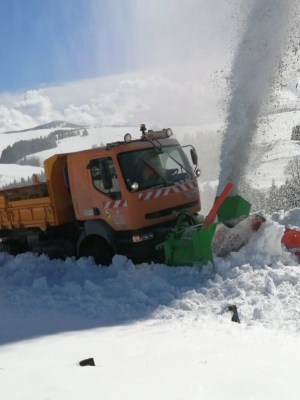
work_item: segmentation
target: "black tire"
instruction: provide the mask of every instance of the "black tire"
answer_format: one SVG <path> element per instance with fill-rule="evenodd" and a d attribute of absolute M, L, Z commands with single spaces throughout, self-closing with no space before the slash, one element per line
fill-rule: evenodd
<path fill-rule="evenodd" d="M 0 243 L 0 252 L 6 252 L 12 255 L 15 255 L 28 251 L 28 247 L 23 243 L 22 242 L 17 240 L 10 239 Z"/>
<path fill-rule="evenodd" d="M 90 236 L 86 238 L 80 247 L 80 257 L 93 257 L 96 264 L 99 264 L 107 266 L 111 264 L 114 253 L 113 249 L 106 240 L 100 237 L 95 235 L 96 236 Z"/>

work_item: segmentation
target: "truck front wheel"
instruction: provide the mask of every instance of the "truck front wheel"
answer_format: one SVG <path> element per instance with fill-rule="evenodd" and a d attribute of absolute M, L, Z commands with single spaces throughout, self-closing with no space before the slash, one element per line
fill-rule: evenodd
<path fill-rule="evenodd" d="M 96 235 L 91 235 L 86 238 L 81 244 L 79 253 L 80 257 L 88 257 L 90 256 L 94 258 L 95 263 L 107 266 L 111 264 L 114 253 L 113 249 L 106 240 Z"/>

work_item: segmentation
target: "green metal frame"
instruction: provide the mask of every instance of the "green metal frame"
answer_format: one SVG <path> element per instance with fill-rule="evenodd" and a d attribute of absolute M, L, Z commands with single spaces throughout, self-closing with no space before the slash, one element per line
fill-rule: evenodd
<path fill-rule="evenodd" d="M 234 195 L 236 196 L 227 197 L 223 202 L 219 208 L 217 212 L 218 221 L 222 222 L 237 218 L 245 217 L 249 216 L 251 207 L 251 204 L 246 200 L 242 197 L 238 195 Z"/>
<path fill-rule="evenodd" d="M 182 213 L 179 217 L 175 226 L 171 233 L 167 236 L 166 241 L 156 247 L 157 250 L 164 251 L 165 257 L 165 265 L 180 266 L 186 265 L 193 266 L 201 266 L 213 261 L 213 255 L 211 247 L 212 240 L 216 229 L 216 224 L 211 224 L 206 228 L 201 224 L 199 224 L 195 216 L 189 213 Z M 182 224 L 188 221 L 191 225 L 187 227 L 182 227 Z"/>
<path fill-rule="evenodd" d="M 156 250 L 164 251 L 165 257 L 165 264 L 172 266 L 203 266 L 209 262 L 213 263 L 212 243 L 215 231 L 218 223 L 230 220 L 249 216 L 251 204 L 239 195 L 230 197 L 226 197 L 233 186 L 229 181 L 218 198 L 216 198 L 214 205 L 205 220 L 203 224 L 199 224 L 195 216 L 187 212 L 180 214 L 173 230 L 166 238 L 165 242 L 156 246 Z M 219 222 L 214 222 L 217 216 Z M 189 226 L 182 226 L 187 223 Z"/>

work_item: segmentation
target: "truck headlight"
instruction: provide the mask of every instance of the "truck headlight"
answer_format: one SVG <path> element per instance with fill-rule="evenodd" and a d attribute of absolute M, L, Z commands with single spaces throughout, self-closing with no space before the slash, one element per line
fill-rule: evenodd
<path fill-rule="evenodd" d="M 137 189 L 138 191 L 139 186 L 137 182 L 133 182 L 131 186 L 132 191 L 135 192 Z"/>
<path fill-rule="evenodd" d="M 169 129 L 166 129 L 166 135 L 167 137 L 171 137 L 173 134 L 173 132 L 171 128 L 167 128 Z"/>

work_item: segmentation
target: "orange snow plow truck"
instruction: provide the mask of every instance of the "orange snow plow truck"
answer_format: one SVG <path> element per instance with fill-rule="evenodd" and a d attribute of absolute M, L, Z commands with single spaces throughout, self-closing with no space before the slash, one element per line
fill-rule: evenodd
<path fill-rule="evenodd" d="M 30 250 L 39 254 L 44 253 L 54 258 L 92 256 L 96 263 L 109 264 L 114 254 L 122 254 L 136 261 L 155 261 L 156 246 L 164 241 L 167 235 L 173 228 L 178 214 L 187 211 L 195 215 L 201 208 L 199 191 L 197 181 L 200 171 L 197 167 L 197 153 L 191 145 L 188 153 L 173 137 L 171 128 L 160 131 L 147 131 L 142 123 L 141 128 L 142 138 L 133 140 L 130 134 L 126 134 L 123 141 L 114 142 L 102 147 L 70 153 L 53 155 L 44 162 L 46 183 L 37 182 L 30 186 L 0 190 L 0 251 L 7 251 L 13 255 Z"/>

